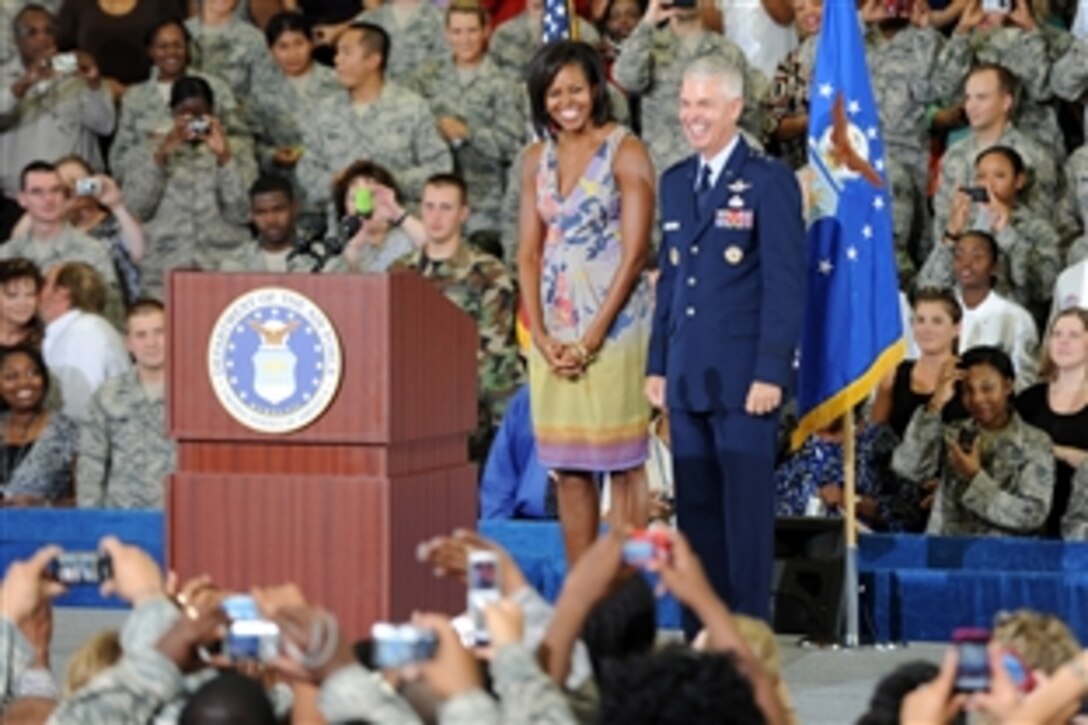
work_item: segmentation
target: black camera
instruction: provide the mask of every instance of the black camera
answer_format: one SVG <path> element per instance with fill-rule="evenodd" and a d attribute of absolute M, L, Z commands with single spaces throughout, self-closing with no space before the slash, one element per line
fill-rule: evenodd
<path fill-rule="evenodd" d="M 66 552 L 59 555 L 49 563 L 46 572 L 48 577 L 66 586 L 87 585 L 96 585 L 108 580 L 113 577 L 112 561 L 108 555 L 97 552 Z"/>

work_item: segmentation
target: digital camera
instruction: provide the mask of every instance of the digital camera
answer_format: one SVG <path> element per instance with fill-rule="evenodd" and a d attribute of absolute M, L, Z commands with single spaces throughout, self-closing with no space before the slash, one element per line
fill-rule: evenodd
<path fill-rule="evenodd" d="M 430 660 L 437 650 L 438 642 L 436 633 L 432 630 L 407 624 L 399 625 L 383 622 L 373 624 L 371 631 L 372 646 L 371 653 L 371 664 L 376 669 L 395 669 L 411 664 Z"/>

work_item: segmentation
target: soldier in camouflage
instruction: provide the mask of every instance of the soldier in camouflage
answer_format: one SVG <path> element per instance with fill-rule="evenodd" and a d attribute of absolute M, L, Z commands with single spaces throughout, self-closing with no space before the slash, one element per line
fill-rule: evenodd
<path fill-rule="evenodd" d="M 1040 216 L 1031 209 L 1019 203 L 1018 194 L 1026 179 L 1026 170 L 1022 159 L 1016 151 L 1006 146 L 993 146 L 977 155 L 975 184 L 988 192 L 988 202 L 975 202 L 962 190 L 956 191 L 947 224 L 945 237 L 934 247 L 919 275 L 918 287 L 950 288 L 954 286 L 953 254 L 956 238 L 970 230 L 982 230 L 992 235 L 1000 248 L 997 290 L 1010 293 L 1014 300 L 1029 310 L 1037 321 L 1045 320 L 1055 280 L 1061 269 L 1061 239 L 1049 219 Z"/>
<path fill-rule="evenodd" d="M 1065 195 L 1063 199 L 1063 216 L 1070 216 L 1076 220 L 1080 233 L 1069 245 L 1065 253 L 1065 265 L 1070 267 L 1088 256 L 1088 221 L 1088 146 L 1081 146 L 1070 157 L 1065 166 Z"/>
<path fill-rule="evenodd" d="M 437 120 L 438 131 L 452 148 L 456 169 L 468 186 L 471 215 L 466 226 L 469 233 L 483 229 L 500 229 L 500 209 L 506 181 L 506 171 L 519 149 L 526 134 L 526 120 L 522 106 L 515 101 L 522 91 L 486 54 L 488 19 L 486 11 L 477 3 L 455 3 L 447 10 L 445 31 L 448 47 L 421 65 L 405 84 L 427 100 Z"/>
<path fill-rule="evenodd" d="M 530 62 L 542 44 L 542 20 L 544 0 L 528 0 L 524 12 L 502 23 L 495 31 L 489 43 L 489 54 L 493 61 L 504 71 L 511 75 L 515 81 L 520 83 L 525 81 Z M 580 16 L 575 16 L 575 39 L 597 46 L 600 42 L 600 36 L 592 24 Z"/>
<path fill-rule="evenodd" d="M 357 19 L 383 28 L 389 36 L 390 45 L 385 74 L 389 79 L 399 82 L 406 82 L 407 78 L 426 63 L 445 54 L 447 50 L 443 34 L 443 12 L 432 2 L 425 0 L 388 0 L 377 7 L 362 13 Z"/>
<path fill-rule="evenodd" d="M 1088 541 L 1088 460 L 1080 464 L 1074 471 L 1069 502 L 1066 512 L 1061 521 L 1061 535 L 1064 540 Z"/>
<path fill-rule="evenodd" d="M 469 215 L 463 180 L 453 175 L 437 175 L 426 183 L 421 213 L 428 240 L 422 249 L 403 258 L 394 265 L 394 269 L 415 269 L 476 322 L 480 341 L 478 353 L 478 428 L 473 440 L 473 453 L 485 453 L 488 441 L 502 419 L 508 401 L 522 380 L 523 372 L 514 337 L 516 295 L 513 281 L 500 261 L 471 247 L 461 236 L 461 226 Z"/>
<path fill-rule="evenodd" d="M 247 110 L 253 120 L 259 165 L 263 171 L 293 175 L 299 159 L 304 152 L 302 128 L 310 122 L 312 110 L 321 100 L 343 91 L 334 72 L 330 67 L 316 63 L 312 58 L 313 46 L 305 18 L 298 13 L 280 13 L 271 19 L 266 29 L 266 35 L 274 62 L 267 65 L 267 72 L 254 87 L 247 101 Z"/>
<path fill-rule="evenodd" d="M 450 171 L 453 167 L 449 148 L 438 131 L 435 119 L 425 100 L 409 90 L 384 79 L 385 58 L 389 47 L 388 35 L 380 27 L 354 22 L 337 39 L 336 69 L 345 90 L 320 102 L 313 110 L 312 120 L 303 130 L 305 150 L 296 172 L 306 194 L 307 208 L 329 203 L 333 180 L 348 164 L 358 159 L 369 159 L 395 171 L 406 201 L 412 203 L 418 201 L 425 180 L 432 174 Z"/>
<path fill-rule="evenodd" d="M 130 210 L 145 223 L 147 249 L 141 265 L 144 292 L 150 296 L 162 297 L 166 271 L 177 268 L 216 269 L 226 259 L 238 253 L 248 240 L 248 189 L 257 173 L 251 145 L 239 139 L 228 139 L 221 122 L 214 113 L 215 101 L 209 85 L 200 77 L 186 77 L 173 84 L 171 100 L 175 114 L 173 127 L 163 140 L 147 139 L 129 154 L 126 190 Z M 193 120 L 203 120 L 207 130 L 195 129 Z"/>
<path fill-rule="evenodd" d="M 933 238 L 938 241 L 945 236 L 951 204 L 958 189 L 973 184 L 975 162 L 981 152 L 995 145 L 1007 146 L 1015 150 L 1023 160 L 1028 171 L 1022 199 L 1025 205 L 1039 216 L 1053 218 L 1059 197 L 1058 174 L 1052 154 L 1044 147 L 1014 126 L 1010 119 L 1015 92 L 1015 80 L 1008 70 L 999 65 L 983 64 L 972 70 L 966 81 L 965 109 L 971 128 L 970 134 L 949 147 L 941 159 L 939 169 L 939 184 L 933 200 L 934 213 Z"/>
<path fill-rule="evenodd" d="M 879 110 L 887 164 L 886 173 L 892 192 L 893 229 L 897 262 L 901 283 L 907 287 L 929 248 L 928 187 L 929 125 L 926 113 L 929 105 L 940 100 L 929 78 L 943 41 L 942 36 L 929 26 L 928 5 L 922 0 L 910 4 L 910 17 L 889 17 L 885 4 L 877 0 L 868 0 L 861 10 L 862 18 L 869 24 L 865 38 L 867 57 L 873 90 Z"/>
<path fill-rule="evenodd" d="M 1034 17 L 1028 0 L 1012 0 L 1012 10 L 1008 13 L 983 12 L 981 0 L 970 0 L 964 10 L 954 32 L 939 54 L 931 81 L 940 97 L 950 100 L 959 97 L 964 87 L 964 82 L 973 68 L 981 64 L 1001 64 L 1018 80 L 1023 92 L 1017 103 L 1015 122 L 1036 141 L 1046 147 L 1052 158 L 1065 159 L 1065 149 L 1055 110 L 1048 102 L 1051 96 L 1048 81 L 1050 66 L 1051 44 Z"/>
<path fill-rule="evenodd" d="M 97 170 L 103 169 L 100 140 L 113 132 L 116 118 L 113 101 L 92 58 L 84 53 L 77 56 L 77 67 L 73 72 L 57 73 L 51 64 L 57 57 L 55 18 L 41 8 L 31 5 L 20 11 L 12 22 L 0 26 L 0 46 L 10 45 L 18 54 L 0 67 L 0 194 L 14 199 L 18 191 L 19 172 L 26 164 L 38 159 L 55 160 L 67 154 L 78 154 Z"/>
<path fill-rule="evenodd" d="M 1024 422 L 1013 408 L 1014 370 L 1006 353 L 994 347 L 976 347 L 964 353 L 958 368 L 963 372 L 963 402 L 971 418 L 946 424 L 942 421 L 941 408 L 955 393 L 956 376 L 944 376 L 930 402 L 916 410 L 904 434 L 903 441 L 893 454 L 892 469 L 899 475 L 918 485 L 931 478 L 941 478 L 926 532 L 938 535 L 1039 535 L 1049 512 L 1054 484 L 1054 461 L 1048 435 Z"/>
<path fill-rule="evenodd" d="M 326 260 L 311 256 L 325 250 L 310 248 L 309 242 L 318 240 L 299 239 L 302 232 L 297 223 L 299 209 L 290 180 L 280 175 L 266 174 L 259 177 L 249 190 L 250 222 L 256 231 L 256 239 L 242 246 L 237 253 L 220 261 L 217 270 L 230 272 L 307 273 L 323 267 Z"/>
<path fill-rule="evenodd" d="M 176 21 L 164 21 L 151 35 L 148 50 L 154 64 L 152 79 L 130 87 L 122 97 L 117 132 L 109 153 L 110 168 L 116 181 L 127 189 L 127 177 L 132 155 L 141 156 L 141 148 L 148 139 L 163 140 L 170 132 L 174 124 L 174 117 L 169 103 L 172 84 L 185 75 L 201 77 L 210 85 L 215 102 L 216 113 L 227 135 L 235 146 L 245 143 L 252 144 L 252 134 L 234 95 L 223 80 L 198 72 L 188 73 L 190 36 L 184 25 Z"/>
<path fill-rule="evenodd" d="M 623 43 L 612 70 L 617 83 L 629 92 L 640 94 L 642 136 L 648 147 L 656 169 L 664 170 L 691 154 L 681 130 L 676 105 L 684 71 L 696 59 L 709 56 L 722 58 L 741 73 L 744 79 L 744 108 L 739 126 L 757 139 L 762 137 L 764 104 L 769 87 L 767 79 L 747 61 L 742 50 L 722 35 L 704 28 L 697 9 L 663 5 L 661 0 L 651 0 L 643 19 Z M 667 27 L 659 28 L 661 22 L 667 22 Z"/>
<path fill-rule="evenodd" d="M 198 15 L 189 18 L 184 22 L 192 37 L 192 69 L 224 80 L 249 117 L 251 95 L 270 71 L 271 61 L 262 33 L 253 25 L 238 18 L 233 11 L 238 2 L 233 3 L 215 2 L 200 2 Z"/>
<path fill-rule="evenodd" d="M 159 509 L 164 505 L 165 478 L 174 469 L 175 451 L 173 442 L 167 438 L 164 393 L 166 353 L 166 319 L 163 305 L 156 300 L 144 299 L 134 303 L 127 312 L 126 344 L 135 362 L 135 368 L 104 382 L 92 397 L 82 421 L 76 472 L 76 504 L 85 508 Z"/>

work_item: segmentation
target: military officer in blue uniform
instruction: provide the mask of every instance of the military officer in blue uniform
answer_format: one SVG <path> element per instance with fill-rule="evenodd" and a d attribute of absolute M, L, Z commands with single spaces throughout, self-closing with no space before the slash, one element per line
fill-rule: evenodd
<path fill-rule="evenodd" d="M 773 471 L 778 420 L 800 336 L 804 290 L 804 227 L 800 189 L 792 171 L 749 146 L 736 130 L 743 105 L 743 80 L 738 71 L 719 59 L 710 57 L 696 61 L 685 71 L 680 96 L 680 122 L 694 155 L 665 171 L 659 184 L 661 230 L 660 273 L 645 389 L 652 405 L 669 409 L 678 525 L 690 540 L 718 594 L 737 612 L 768 619 L 773 561 L 774 491 Z M 685 611 L 684 630 L 691 637 L 699 625 Z"/>

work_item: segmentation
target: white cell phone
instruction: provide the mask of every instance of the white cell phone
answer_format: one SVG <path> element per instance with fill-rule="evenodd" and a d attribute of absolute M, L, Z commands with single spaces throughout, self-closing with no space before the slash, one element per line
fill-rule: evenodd
<path fill-rule="evenodd" d="M 475 646 L 489 645 L 489 638 L 484 611 L 488 605 L 501 599 L 500 576 L 500 562 L 497 555 L 490 551 L 473 551 L 469 553 L 467 575 L 467 604 L 474 631 Z"/>

